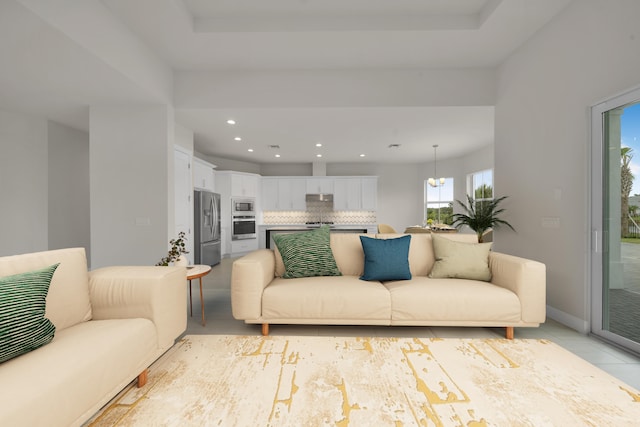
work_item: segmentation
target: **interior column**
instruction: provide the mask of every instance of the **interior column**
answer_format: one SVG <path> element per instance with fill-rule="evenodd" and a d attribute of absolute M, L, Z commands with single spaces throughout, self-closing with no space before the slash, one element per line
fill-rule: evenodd
<path fill-rule="evenodd" d="M 140 106 L 91 106 L 90 111 L 90 192 L 92 268 L 113 265 L 153 265 L 166 254 L 173 227 L 173 168 L 174 120 L 173 109 L 166 105 L 144 105 Z"/>

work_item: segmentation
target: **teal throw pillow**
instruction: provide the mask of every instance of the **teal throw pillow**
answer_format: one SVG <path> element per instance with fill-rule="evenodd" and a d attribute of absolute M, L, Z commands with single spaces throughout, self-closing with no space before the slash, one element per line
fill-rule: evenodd
<path fill-rule="evenodd" d="M 0 363 L 1 363 L 47 344 L 53 339 L 55 332 L 55 327 L 51 321 L 45 317 L 46 299 L 52 277 L 59 263 L 48 267 L 33 271 L 0 278 Z"/>
<path fill-rule="evenodd" d="M 334 258 L 330 245 L 330 229 L 327 225 L 310 231 L 290 234 L 279 234 L 273 235 L 273 239 L 282 258 L 285 269 L 284 278 L 294 278 L 318 276 L 339 276 L 341 275 Z"/>
<path fill-rule="evenodd" d="M 407 280 L 412 279 L 408 258 L 411 235 L 406 235 L 398 238 L 386 239 L 379 239 L 360 236 L 361 241 L 365 257 L 364 268 L 364 273 L 359 279 L 370 281 Z"/>

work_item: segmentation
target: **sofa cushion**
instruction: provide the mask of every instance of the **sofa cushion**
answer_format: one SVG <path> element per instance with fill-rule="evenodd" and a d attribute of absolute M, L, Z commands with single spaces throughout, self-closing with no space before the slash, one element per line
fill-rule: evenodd
<path fill-rule="evenodd" d="M 91 319 L 92 314 L 89 296 L 88 273 L 85 252 L 84 248 L 70 248 L 3 257 L 0 257 L 0 276 L 6 276 L 30 271 L 46 267 L 56 263 L 60 263 L 51 282 L 46 300 L 46 308 L 45 315 L 55 326 L 57 331 Z"/>
<path fill-rule="evenodd" d="M 411 235 L 406 235 L 398 238 L 386 239 L 376 239 L 364 236 L 360 236 L 360 238 L 365 257 L 364 264 L 364 273 L 359 279 L 370 281 L 373 280 L 379 281 L 392 280 L 406 280 L 411 279 L 408 257 Z"/>
<path fill-rule="evenodd" d="M 434 279 L 426 277 L 415 277 L 410 281 L 401 281 L 385 282 L 384 286 L 390 291 L 393 323 L 410 325 L 432 321 L 443 322 L 469 322 L 473 321 L 489 323 L 512 322 L 517 322 L 521 320 L 521 305 L 518 296 L 509 290 L 487 282 L 453 278 L 439 279 Z"/>
<path fill-rule="evenodd" d="M 359 236 L 362 234 L 350 233 L 342 233 L 339 232 L 330 234 L 330 239 L 332 251 L 338 267 L 340 271 L 343 275 L 356 276 L 361 276 L 364 272 L 364 251 Z"/>
<path fill-rule="evenodd" d="M 412 277 L 419 276 L 427 276 L 432 269 L 435 259 L 433 248 L 432 237 L 431 233 L 420 233 L 418 234 L 411 234 L 411 241 L 409 251 L 409 264 Z M 455 233 L 449 233 L 441 235 L 445 238 L 455 241 L 472 243 L 477 242 L 477 238 L 475 234 Z M 381 239 L 398 238 L 405 234 L 377 234 L 376 238 Z"/>
<path fill-rule="evenodd" d="M 89 321 L 57 332 L 50 344 L 0 365 L 0 395 L 2 403 L 0 407 L 0 423 L 4 426 L 80 426 L 110 400 L 158 357 L 156 332 L 153 323 L 145 318 Z"/>
<path fill-rule="evenodd" d="M 53 339 L 55 332 L 55 327 L 49 319 L 45 318 L 46 298 L 50 285 L 51 280 L 58 264 L 33 271 L 0 278 L 0 363 L 29 352 L 49 343 Z"/>
<path fill-rule="evenodd" d="M 342 276 L 338 277 L 314 277 L 291 279 L 275 278 L 264 290 L 262 298 L 262 317 L 271 320 L 290 320 L 294 323 L 304 320 L 315 319 L 322 321 L 321 323 L 350 323 L 361 320 L 376 321 L 380 324 L 389 324 L 390 318 L 390 296 L 386 288 L 380 282 L 366 282 L 361 280 L 356 276 Z"/>
<path fill-rule="evenodd" d="M 456 242 L 441 236 L 434 234 L 432 236 L 435 258 L 436 260 L 429 276 L 433 278 L 456 278 L 489 281 L 491 280 L 491 271 L 489 267 L 489 253 L 492 243 L 470 243 Z"/>
<path fill-rule="evenodd" d="M 341 275 L 336 264 L 330 245 L 330 230 L 328 226 L 323 226 L 319 228 L 304 232 L 289 234 L 277 234 L 273 236 L 274 241 L 283 261 L 285 268 L 282 278 L 295 278 L 319 276 L 336 276 Z"/>

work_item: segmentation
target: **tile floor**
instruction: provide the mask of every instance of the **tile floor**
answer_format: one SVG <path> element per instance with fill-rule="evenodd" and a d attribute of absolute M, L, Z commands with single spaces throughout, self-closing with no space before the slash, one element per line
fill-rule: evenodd
<path fill-rule="evenodd" d="M 539 328 L 515 328 L 515 338 L 544 338 L 554 342 L 639 390 L 640 390 L 640 357 L 619 349 L 596 338 L 579 333 L 550 319 Z M 193 316 L 188 318 L 187 334 L 229 334 L 256 335 L 260 334 L 260 325 L 248 325 L 232 318 L 230 302 L 230 284 L 231 266 L 234 259 L 224 258 L 220 264 L 215 266 L 210 274 L 203 279 L 203 292 L 205 303 L 206 326 L 202 327 L 198 281 L 192 281 L 193 297 Z M 488 337 L 504 337 L 504 328 L 403 327 L 352 326 L 284 325 L 271 325 L 270 332 L 274 335 L 320 335 L 343 336 L 397 336 L 407 337 L 416 336 L 477 338 Z"/>

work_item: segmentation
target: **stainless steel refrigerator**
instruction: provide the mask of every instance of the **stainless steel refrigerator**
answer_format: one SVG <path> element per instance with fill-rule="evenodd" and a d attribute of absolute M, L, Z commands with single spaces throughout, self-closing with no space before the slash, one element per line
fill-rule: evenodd
<path fill-rule="evenodd" d="M 220 194 L 202 190 L 196 190 L 194 193 L 194 226 L 195 230 L 194 249 L 194 263 L 213 266 L 220 263 L 221 255 L 221 251 Z"/>

